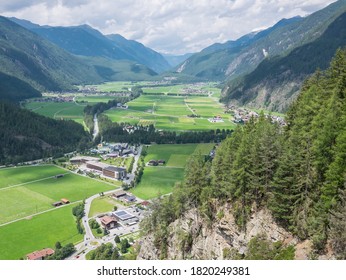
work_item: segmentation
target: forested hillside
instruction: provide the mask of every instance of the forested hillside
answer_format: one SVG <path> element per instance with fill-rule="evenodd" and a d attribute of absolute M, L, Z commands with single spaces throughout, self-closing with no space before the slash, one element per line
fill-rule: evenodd
<path fill-rule="evenodd" d="M 296 97 L 304 80 L 318 68 L 324 70 L 328 67 L 330 61 L 338 48 L 346 45 L 346 13 L 343 14 L 333 21 L 319 38 L 312 42 L 295 49 L 286 56 L 282 56 L 270 57 L 259 64 L 259 66 L 251 73 L 237 80 L 231 81 L 223 91 L 222 98 L 223 102 L 253 107 L 266 108 L 273 111 L 285 111 L 291 103 Z"/>
<path fill-rule="evenodd" d="M 73 121 L 56 120 L 38 115 L 27 110 L 8 103 L 0 102 L 0 164 L 10 164 L 42 158 L 61 154 L 65 152 L 70 152 L 79 149 L 86 148 L 90 140 L 89 136 L 81 125 Z"/>
<path fill-rule="evenodd" d="M 172 245 L 185 258 L 189 258 L 189 253 L 198 251 L 199 258 L 211 255 L 201 251 L 201 242 L 198 248 L 194 248 L 194 243 L 207 227 L 210 231 L 207 236 L 213 235 L 225 241 L 224 245 L 222 258 L 277 258 L 292 258 L 292 246 L 284 247 L 282 243 L 270 243 L 278 236 L 256 236 L 234 253 L 233 245 L 247 232 L 250 219 L 256 220 L 256 215 L 268 209 L 276 224 L 292 234 L 300 242 L 306 240 L 311 241 L 313 248 L 308 258 L 316 258 L 321 254 L 328 252 L 330 257 L 345 259 L 346 245 L 345 225 L 346 221 L 345 209 L 346 163 L 346 50 L 338 50 L 329 68 L 324 72 L 318 71 L 305 83 L 299 96 L 287 113 L 287 126 L 283 128 L 273 124 L 262 114 L 258 120 L 253 119 L 244 126 L 238 126 L 232 135 L 221 143 L 212 162 L 206 160 L 202 157 L 195 157 L 190 160 L 183 183 L 175 188 L 174 194 L 153 205 L 153 213 L 142 226 L 149 233 L 142 246 L 149 242 L 155 249 L 156 258 L 173 258 L 179 255 L 171 255 Z M 195 225 L 186 230 L 172 226 L 177 219 L 183 220 L 189 211 L 189 220 L 185 223 Z M 224 228 L 233 218 L 238 232 L 230 234 Z M 271 234 L 268 230 L 272 225 L 264 224 L 264 233 Z M 198 214 L 191 215 L 192 209 L 197 209 Z M 174 238 L 179 241 L 179 245 L 171 243 Z M 230 220 L 221 220 L 225 216 L 231 216 Z M 141 257 L 146 256 L 144 250 Z"/>
<path fill-rule="evenodd" d="M 176 68 L 176 71 L 202 78 L 218 80 L 232 80 L 247 74 L 254 70 L 265 58 L 269 56 L 273 57 L 278 55 L 283 56 L 294 49 L 317 39 L 336 18 L 346 11 L 346 1 L 340 0 L 331 4 L 325 8 L 303 18 L 295 18 L 281 21 L 272 27 L 260 32 L 256 34 L 250 33 L 235 41 L 230 41 L 223 44 L 215 44 L 192 56 Z"/>
<path fill-rule="evenodd" d="M 56 91 L 70 89 L 76 84 L 93 83 L 104 81 L 96 72 L 94 68 L 84 63 L 76 57 L 59 48 L 46 40 L 5 18 L 0 16 L 0 61 L 1 65 L 0 74 L 13 77 L 8 79 L 2 79 L 2 84 L 0 94 L 0 99 L 11 94 L 12 90 L 17 100 L 33 96 L 37 96 L 37 91 L 49 90 Z M 23 82 L 14 83 L 13 80 L 20 80 Z"/>

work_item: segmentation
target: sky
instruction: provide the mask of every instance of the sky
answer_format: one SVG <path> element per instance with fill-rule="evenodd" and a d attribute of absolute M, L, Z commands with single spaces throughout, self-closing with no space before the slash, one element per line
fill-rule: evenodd
<path fill-rule="evenodd" d="M 181 54 L 197 52 L 214 43 L 223 43 L 229 40 L 234 40 L 250 32 L 270 27 L 283 18 L 289 18 L 300 15 L 305 16 L 323 8 L 336 0 L 168 0 L 164 1 L 160 0 L 0 0 L 0 16 L 15 17 L 28 20 L 41 25 L 62 26 L 71 26 L 85 24 L 89 25 L 105 34 L 120 34 L 126 38 L 138 41 L 159 52 L 169 54 Z"/>

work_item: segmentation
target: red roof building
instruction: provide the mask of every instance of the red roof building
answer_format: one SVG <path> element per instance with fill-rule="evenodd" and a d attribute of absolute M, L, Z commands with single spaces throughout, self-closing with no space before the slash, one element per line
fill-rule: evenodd
<path fill-rule="evenodd" d="M 103 227 L 107 229 L 111 229 L 116 227 L 117 223 L 117 221 L 115 217 L 107 216 L 105 216 L 100 219 L 100 220 Z"/>
<path fill-rule="evenodd" d="M 55 253 L 55 251 L 53 249 L 49 248 L 45 248 L 45 249 L 38 251 L 33 252 L 27 255 L 27 260 L 42 260 L 48 256 L 49 256 Z"/>

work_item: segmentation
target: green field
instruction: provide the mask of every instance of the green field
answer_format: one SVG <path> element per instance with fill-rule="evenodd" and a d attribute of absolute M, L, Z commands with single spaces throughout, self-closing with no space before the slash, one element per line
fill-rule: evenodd
<path fill-rule="evenodd" d="M 150 199 L 158 196 L 159 195 L 167 194 L 171 192 L 175 184 L 183 179 L 185 167 L 188 159 L 191 155 L 198 154 L 207 155 L 213 147 L 213 144 L 165 144 L 163 145 L 151 145 L 146 149 L 147 153 L 144 159 L 145 163 L 153 159 L 157 160 L 162 159 L 166 161 L 166 165 L 152 167 L 146 166 L 141 181 L 138 186 L 131 190 L 132 193 L 142 199 Z"/>
<path fill-rule="evenodd" d="M 217 85 L 214 83 L 197 83 L 193 84 L 183 84 L 169 85 L 165 85 L 159 86 L 161 85 L 150 86 L 150 84 L 143 84 L 145 85 L 141 88 L 145 94 L 167 94 L 188 95 L 186 94 L 193 95 L 206 95 L 213 94 L 218 95 L 221 93 L 221 89 L 214 87 Z"/>
<path fill-rule="evenodd" d="M 0 169 L 0 189 L 3 188 L 28 182 L 42 179 L 56 175 L 65 173 L 69 171 L 67 171 L 52 165 L 44 165 L 40 166 L 31 166 L 8 168 Z"/>
<path fill-rule="evenodd" d="M 183 177 L 184 173 L 184 168 L 156 167 L 146 167 L 143 175 L 142 180 L 139 185 L 132 189 L 131 188 L 131 192 L 136 196 L 143 199 L 150 199 L 166 194 L 171 193 L 175 183 L 181 181 Z"/>
<path fill-rule="evenodd" d="M 56 119 L 70 119 L 75 121 L 79 123 L 83 123 L 84 114 L 83 112 L 85 105 L 77 104 L 73 102 L 61 102 L 63 103 L 55 102 L 42 102 L 30 101 L 24 104 L 26 108 L 36 113 L 49 117 Z"/>
<path fill-rule="evenodd" d="M 6 223 L 54 208 L 51 204 L 56 201 L 58 201 L 62 198 L 66 198 L 71 202 L 79 201 L 94 194 L 115 189 L 115 186 L 70 173 L 66 174 L 61 178 L 51 178 L 51 174 L 62 174 L 68 172 L 64 170 L 53 166 L 39 166 L 33 167 L 12 168 L 17 172 L 9 169 L 0 170 L 0 176 L 2 184 L 0 191 L 0 224 Z M 14 181 L 5 176 L 9 174 L 19 179 L 14 183 L 23 185 L 13 185 Z M 13 183 L 11 187 L 8 187 L 9 183 Z M 36 176 L 32 175 L 36 173 Z"/>
<path fill-rule="evenodd" d="M 177 96 L 153 95 L 143 95 L 138 98 L 128 103 L 129 108 L 127 110 L 119 109 L 113 109 L 106 111 L 106 115 L 114 122 L 124 122 L 132 124 L 140 124 L 145 125 L 154 124 L 157 129 L 172 130 L 192 130 L 196 131 L 215 129 L 233 129 L 235 125 L 232 123 L 230 114 L 224 114 L 222 105 L 213 98 L 209 97 L 191 96 L 187 97 Z M 224 122 L 220 123 L 212 123 L 207 119 L 218 115 L 224 118 Z M 192 118 L 187 116 L 192 114 L 197 114 L 201 116 L 198 118 Z"/>
<path fill-rule="evenodd" d="M 128 89 L 133 87 L 134 86 L 139 85 L 144 83 L 138 82 L 123 81 L 119 81 L 117 82 L 109 82 L 98 85 L 95 85 L 98 91 L 105 92 L 110 92 L 114 91 L 115 92 L 128 91 Z"/>
<path fill-rule="evenodd" d="M 27 254 L 40 249 L 49 247 L 53 249 L 55 244 L 58 240 L 64 245 L 71 242 L 73 243 L 77 243 L 83 240 L 83 235 L 77 233 L 76 224 L 71 210 L 74 205 L 68 205 L 40 215 L 34 216 L 31 219 L 23 220 L 9 224 L 5 226 L 0 226 L 0 260 L 15 260 L 25 256 Z"/>
<path fill-rule="evenodd" d="M 101 196 L 103 197 L 99 197 L 93 200 L 90 208 L 89 217 L 90 218 L 102 213 L 108 212 L 113 210 L 115 205 L 117 205 L 117 201 L 115 199 L 108 196 Z"/>

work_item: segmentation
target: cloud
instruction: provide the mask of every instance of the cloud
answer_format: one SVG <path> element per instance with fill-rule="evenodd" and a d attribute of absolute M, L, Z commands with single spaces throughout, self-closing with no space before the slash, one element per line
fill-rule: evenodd
<path fill-rule="evenodd" d="M 304 16 L 322 8 L 336 0 L 311 0 L 307 1 L 295 0 L 192 0 L 169 0 L 165 1 L 155 0 L 118 0 L 114 1 L 104 0 L 14 0 L 8 1 L 0 0 L 0 14 L 7 16 L 13 16 L 24 19 L 43 25 L 64 26 L 88 24 L 106 34 L 120 34 L 129 39 L 136 40 L 160 52 L 180 54 L 188 52 L 196 52 L 215 42 L 223 42 L 236 39 L 245 34 L 262 27 L 269 27 L 281 19 L 299 15 Z"/>

